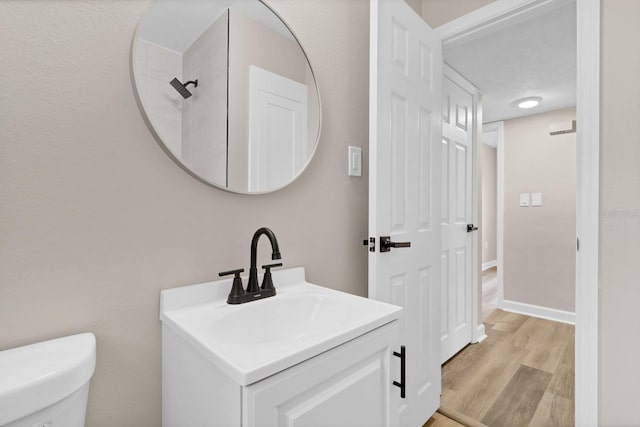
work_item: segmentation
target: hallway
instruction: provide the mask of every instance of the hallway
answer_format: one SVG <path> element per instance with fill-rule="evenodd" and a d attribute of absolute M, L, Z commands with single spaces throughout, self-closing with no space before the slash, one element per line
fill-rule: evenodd
<path fill-rule="evenodd" d="M 497 267 L 492 267 L 482 272 L 482 321 L 485 322 L 489 316 L 497 307 Z"/>

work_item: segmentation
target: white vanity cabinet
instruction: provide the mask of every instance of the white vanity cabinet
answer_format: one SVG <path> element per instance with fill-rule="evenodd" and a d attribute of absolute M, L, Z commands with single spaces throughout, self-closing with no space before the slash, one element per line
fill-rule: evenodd
<path fill-rule="evenodd" d="M 219 281 L 161 291 L 160 317 L 162 322 L 162 423 L 164 427 L 262 427 L 397 426 L 399 422 L 400 389 L 392 384 L 401 381 L 400 361 L 393 351 L 399 351 L 399 323 L 402 311 L 399 307 L 347 294 L 308 283 L 304 280 L 304 269 L 296 268 L 273 273 L 279 290 L 276 296 L 240 305 L 228 305 L 225 298 L 231 281 Z"/>
<path fill-rule="evenodd" d="M 255 383 L 243 386 L 237 384 L 201 355 L 193 351 L 185 341 L 170 330 L 163 329 L 163 427 L 186 427 L 225 426 L 249 427 L 286 426 L 297 427 L 398 426 L 399 389 L 390 385 L 395 380 L 399 380 L 400 370 L 392 353 L 397 347 L 398 321 L 394 321 L 372 331 Z"/>
<path fill-rule="evenodd" d="M 391 372 L 391 360 L 397 329 L 397 322 L 393 322 L 286 370 L 242 389 L 242 427 L 293 426 L 315 427 L 326 426 L 397 426 L 397 410 L 390 410 L 398 404 L 399 389 L 391 390 L 392 378 L 399 375 L 399 370 L 395 374 Z"/>

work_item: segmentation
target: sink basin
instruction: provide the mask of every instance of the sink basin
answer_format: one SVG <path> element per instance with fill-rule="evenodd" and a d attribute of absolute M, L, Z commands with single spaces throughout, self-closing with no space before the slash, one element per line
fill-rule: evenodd
<path fill-rule="evenodd" d="M 350 310 L 350 305 L 341 299 L 331 295 L 315 294 L 310 292 L 297 295 L 285 293 L 264 303 L 262 301 L 249 304 L 234 310 L 219 310 L 210 318 L 209 332 L 223 344 L 240 345 L 255 345 L 269 343 L 282 343 L 290 341 L 312 339 L 328 331 L 337 329 L 342 324 L 349 321 L 355 314 Z M 248 324 L 260 325 L 257 327 L 248 327 Z"/>
<path fill-rule="evenodd" d="M 232 284 L 230 279 L 166 290 L 161 293 L 161 320 L 165 326 L 177 333 L 240 385 L 247 385 L 260 380 L 399 318 L 403 309 L 399 307 L 325 288 L 306 282 L 303 267 L 272 272 L 277 296 L 239 305 L 226 304 L 226 297 Z"/>

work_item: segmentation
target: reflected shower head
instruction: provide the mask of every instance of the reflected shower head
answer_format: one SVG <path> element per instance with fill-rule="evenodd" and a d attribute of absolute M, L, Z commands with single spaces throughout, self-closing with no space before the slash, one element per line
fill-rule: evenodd
<path fill-rule="evenodd" d="M 196 87 L 198 86 L 198 81 L 197 79 L 193 81 L 189 81 L 183 84 L 176 78 L 174 78 L 170 83 L 180 94 L 184 99 L 186 99 L 192 96 L 192 94 L 187 88 L 188 84 L 193 84 L 195 88 Z"/>

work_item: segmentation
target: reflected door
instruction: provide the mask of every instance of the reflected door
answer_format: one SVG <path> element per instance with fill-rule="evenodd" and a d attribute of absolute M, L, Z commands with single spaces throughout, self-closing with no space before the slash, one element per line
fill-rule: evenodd
<path fill-rule="evenodd" d="M 286 185 L 298 174 L 305 165 L 307 157 L 307 86 L 303 84 L 252 65 L 250 72 L 249 128 L 248 163 L 248 180 L 250 192 L 269 191 Z"/>

